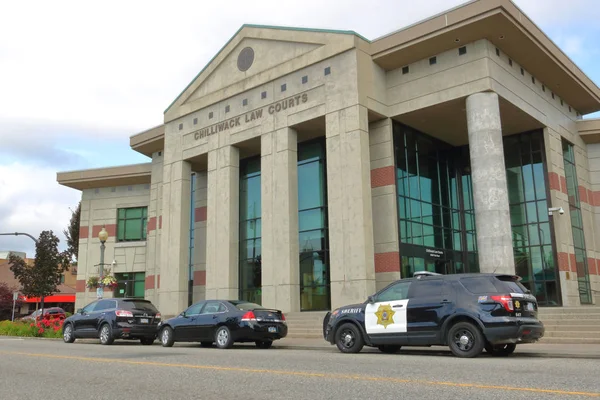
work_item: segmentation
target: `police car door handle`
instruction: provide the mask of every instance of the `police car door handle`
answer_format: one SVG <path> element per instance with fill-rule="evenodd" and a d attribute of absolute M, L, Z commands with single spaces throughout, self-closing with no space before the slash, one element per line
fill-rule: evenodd
<path fill-rule="evenodd" d="M 442 304 L 446 304 L 451 303 L 451 301 L 446 299 L 445 299 L 441 301 Z"/>
<path fill-rule="evenodd" d="M 392 307 L 394 308 L 400 308 L 404 306 L 401 304 L 397 304 Z"/>

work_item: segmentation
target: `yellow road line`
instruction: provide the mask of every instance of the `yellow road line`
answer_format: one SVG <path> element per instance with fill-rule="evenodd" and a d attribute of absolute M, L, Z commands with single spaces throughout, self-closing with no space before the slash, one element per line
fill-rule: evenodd
<path fill-rule="evenodd" d="M 339 379 L 369 381 L 431 385 L 453 387 L 482 389 L 539 393 L 543 393 L 563 395 L 596 397 L 600 397 L 600 393 L 571 391 L 535 388 L 516 387 L 496 385 L 488 385 L 469 383 L 465 383 L 411 379 L 401 379 L 397 378 L 356 375 L 308 372 L 234 367 L 228 367 L 208 365 L 200 365 L 156 362 L 150 361 L 137 361 L 116 359 L 58 355 L 42 353 L 10 352 L 0 351 L 0 354 L 17 355 L 32 357 L 50 358 L 96 362 L 163 367 L 172 367 L 221 371 L 255 373 L 322 378 L 329 379 Z"/>

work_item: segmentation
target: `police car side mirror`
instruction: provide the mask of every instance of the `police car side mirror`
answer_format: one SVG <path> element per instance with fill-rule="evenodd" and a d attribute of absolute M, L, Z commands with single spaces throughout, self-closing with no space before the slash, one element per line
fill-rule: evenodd
<path fill-rule="evenodd" d="M 371 295 L 367 297 L 369 298 L 367 299 L 368 303 L 374 303 L 375 301 L 374 297 Z"/>

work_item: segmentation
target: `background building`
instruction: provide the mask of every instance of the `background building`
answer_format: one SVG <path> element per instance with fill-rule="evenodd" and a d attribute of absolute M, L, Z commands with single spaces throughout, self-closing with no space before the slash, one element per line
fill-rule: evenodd
<path fill-rule="evenodd" d="M 74 312 L 77 275 L 77 266 L 72 266 L 69 270 L 62 273 L 60 283 L 57 287 L 58 291 L 51 296 L 45 297 L 44 302 L 44 307 L 62 307 L 66 312 Z M 36 261 L 32 258 L 27 258 L 25 252 L 7 251 L 0 251 L 0 282 L 6 283 L 8 286 L 20 291 L 21 285 L 10 269 L 10 263 L 7 261 L 11 253 L 23 258 L 30 266 Z M 30 298 L 26 297 L 21 294 L 19 298 L 20 300 L 20 307 L 15 310 L 15 317 L 18 317 L 30 314 L 41 306 L 40 302 L 41 298 Z"/>
<path fill-rule="evenodd" d="M 594 292 L 600 290 L 600 237 L 598 233 L 600 205 L 600 120 L 584 120 L 581 116 L 600 110 L 600 89 L 509 0 L 474 1 L 370 42 L 354 32 L 244 25 L 171 104 L 164 113 L 164 124 L 130 137 L 131 148 L 151 158 L 146 164 L 58 173 L 59 183 L 83 191 L 77 293 L 78 307 L 95 298 L 95 290 L 86 290 L 86 280 L 99 273 L 99 232 L 104 225 L 109 233 L 106 256 L 119 285 L 110 295 L 146 297 L 157 303 L 163 315 L 177 314 L 193 301 L 204 298 L 243 298 L 288 311 L 324 310 L 366 299 L 368 295 L 399 278 L 424 269 L 443 273 L 482 272 L 518 273 L 542 305 L 582 305 L 595 303 Z"/>

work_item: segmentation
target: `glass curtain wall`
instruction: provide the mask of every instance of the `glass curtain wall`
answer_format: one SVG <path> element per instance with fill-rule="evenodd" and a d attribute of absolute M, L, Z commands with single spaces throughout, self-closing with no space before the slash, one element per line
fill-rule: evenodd
<path fill-rule="evenodd" d="M 326 178 L 326 153 L 324 140 L 298 143 L 298 200 L 299 220 L 300 278 L 301 310 L 305 311 L 330 310 L 329 240 L 328 235 L 327 197 Z"/>
<path fill-rule="evenodd" d="M 522 283 L 536 296 L 540 305 L 559 305 L 560 301 L 553 245 L 553 237 L 548 214 L 548 195 L 545 171 L 545 156 L 542 131 L 537 131 L 504 137 L 504 149 L 513 243 L 516 273 L 523 278 Z"/>
<path fill-rule="evenodd" d="M 565 174 L 569 201 L 569 208 L 572 228 L 572 232 L 576 263 L 580 302 L 583 304 L 592 304 L 590 281 L 587 261 L 583 225 L 578 188 L 578 181 L 573 146 L 572 144 L 563 139 L 562 144 Z"/>
<path fill-rule="evenodd" d="M 468 147 L 454 147 L 401 124 L 394 124 L 394 137 L 398 199 L 401 262 L 402 266 L 401 277 L 411 277 L 415 271 L 425 270 L 446 274 L 451 273 L 478 272 L 478 266 L 474 211 L 469 161 Z"/>
<path fill-rule="evenodd" d="M 240 220 L 239 235 L 239 299 L 261 304 L 261 186 L 260 157 L 254 157 L 240 161 L 240 209 L 239 216 Z"/>

